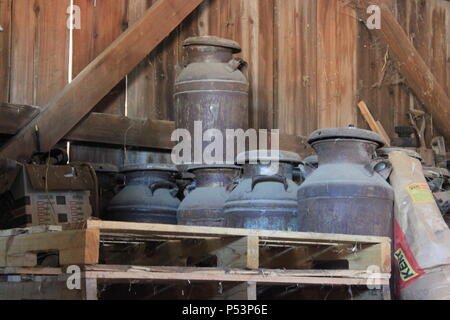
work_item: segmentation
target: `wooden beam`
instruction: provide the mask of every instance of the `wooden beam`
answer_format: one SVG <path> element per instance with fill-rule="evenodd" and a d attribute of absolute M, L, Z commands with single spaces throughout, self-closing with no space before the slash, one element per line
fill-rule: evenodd
<path fill-rule="evenodd" d="M 123 145 L 146 148 L 166 150 L 172 150 L 175 144 L 170 139 L 172 133 L 175 128 L 175 123 L 171 121 L 153 120 L 135 119 L 113 114 L 97 113 L 92 112 L 69 133 L 63 138 L 66 140 L 80 142 L 102 143 L 116 145 Z M 33 106 L 23 105 L 13 105 L 5 103 L 0 103 L 0 134 L 14 135 L 18 133 L 22 128 L 36 117 L 42 108 Z M 310 148 L 305 137 L 292 135 L 280 134 L 280 138 L 279 145 L 280 149 L 297 153 L 304 157 L 311 155 L 315 152 Z"/>
<path fill-rule="evenodd" d="M 175 130 L 175 123 L 170 121 L 152 120 L 133 119 L 118 115 L 96 113 L 92 113 L 84 120 L 72 131 L 64 138 L 70 141 L 91 142 L 140 147 L 167 150 L 171 150 L 175 144 L 170 140 L 172 132 Z"/>
<path fill-rule="evenodd" d="M 25 126 L 37 116 L 40 112 L 41 108 L 33 106 L 25 105 L 10 104 L 6 103 L 0 103 L 0 134 L 7 134 L 12 135 L 16 134 L 19 130 Z"/>
<path fill-rule="evenodd" d="M 20 160 L 28 160 L 32 153 L 37 150 L 39 144 L 40 151 L 48 151 L 80 122 L 105 95 L 141 61 L 203 1 L 201 0 L 160 0 L 151 7 L 143 17 L 120 36 L 101 54 L 86 67 L 77 77 L 49 102 L 40 115 L 23 129 L 0 150 L 0 158 L 6 158 Z M 36 142 L 36 127 L 39 131 L 39 143 Z"/>
<path fill-rule="evenodd" d="M 171 134 L 175 128 L 175 123 L 170 121 L 132 119 L 120 115 L 100 113 L 91 113 L 74 128 L 64 139 L 69 141 L 99 143 L 130 146 L 166 150 L 171 150 L 175 144 L 170 141 Z M 37 116 L 42 108 L 33 106 L 23 105 L 15 105 L 4 103 L 0 103 L 0 134 L 12 135 L 17 134 L 20 130 Z"/>
<path fill-rule="evenodd" d="M 371 5 L 378 5 L 381 10 L 381 29 L 370 30 L 385 42 L 389 49 L 390 55 L 396 62 L 402 75 L 404 76 L 408 84 L 433 118 L 437 128 L 448 142 L 450 139 L 450 127 L 447 120 L 450 119 L 450 99 L 446 92 L 436 79 L 432 72 L 411 42 L 408 36 L 386 4 L 382 1 L 378 0 L 353 0 L 349 2 L 355 9 L 360 20 L 365 22 L 368 17 L 366 10 Z"/>

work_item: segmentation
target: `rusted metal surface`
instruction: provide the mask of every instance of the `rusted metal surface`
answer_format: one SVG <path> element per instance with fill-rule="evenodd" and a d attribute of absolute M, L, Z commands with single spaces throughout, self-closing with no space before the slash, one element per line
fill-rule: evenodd
<path fill-rule="evenodd" d="M 376 149 L 384 145 L 382 137 L 370 131 L 353 128 L 344 128 L 340 129 L 325 129 L 314 132 L 311 136 L 309 141 L 319 157 L 319 167 L 306 180 L 300 187 L 298 191 L 298 222 L 301 231 L 331 233 L 392 236 L 393 220 L 393 191 L 389 184 L 376 171 L 376 165 L 380 163 L 376 155 Z"/>
<path fill-rule="evenodd" d="M 147 165 L 133 165 L 122 168 L 121 172 L 125 177 L 125 184 L 123 188 L 112 200 L 107 210 L 107 220 L 120 221 L 151 223 L 172 224 L 177 224 L 176 214 L 180 201 L 176 196 L 178 192 L 178 188 L 175 183 L 175 179 L 178 172 L 173 166 L 163 165 Z"/>
<path fill-rule="evenodd" d="M 209 129 L 216 129 L 222 132 L 225 138 L 226 129 L 248 129 L 249 82 L 241 70 L 247 65 L 244 61 L 237 58 L 233 58 L 233 54 L 241 51 L 239 44 L 233 41 L 214 37 L 206 36 L 186 39 L 184 43 L 186 66 L 180 73 L 175 82 L 174 102 L 176 111 L 176 127 L 180 129 L 186 129 L 191 133 L 192 141 L 194 141 L 194 121 L 202 121 L 203 132 Z M 203 142 L 203 150 L 209 143 Z"/>
<path fill-rule="evenodd" d="M 260 156 L 255 152 L 247 152 L 238 156 L 238 163 L 245 159 L 243 177 L 235 188 L 231 193 L 226 202 L 224 211 L 226 220 L 226 227 L 275 230 L 290 230 L 294 231 L 298 230 L 296 217 L 297 209 L 297 194 L 298 186 L 293 180 L 293 168 L 300 163 L 301 159 L 298 155 L 291 153 L 280 151 L 278 166 L 271 166 L 278 160 L 269 156 Z"/>
<path fill-rule="evenodd" d="M 188 187 L 185 193 L 186 197 L 182 202 L 178 211 L 178 224 L 183 225 L 209 226 L 216 227 L 225 227 L 224 208 L 225 202 L 229 196 L 231 187 L 236 179 L 240 177 L 241 167 L 235 166 L 228 166 L 224 165 L 210 166 L 207 165 L 191 167 L 187 170 L 195 174 L 195 183 Z"/>

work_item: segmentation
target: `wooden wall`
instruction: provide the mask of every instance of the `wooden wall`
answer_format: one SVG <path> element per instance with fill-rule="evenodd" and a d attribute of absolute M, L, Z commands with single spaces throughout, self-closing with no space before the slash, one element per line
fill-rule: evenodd
<path fill-rule="evenodd" d="M 359 27 L 358 62 L 358 98 L 369 102 L 369 106 L 375 117 L 381 121 L 389 134 L 394 135 L 394 126 L 409 125 L 407 114 L 411 104 L 418 109 L 423 109 L 422 105 L 415 97 L 397 70 L 395 63 L 390 59 L 385 45 L 375 39 L 367 29 Z M 430 68 L 437 79 L 450 97 L 450 2 L 441 0 L 386 0 L 389 5 L 421 56 Z M 426 136 L 428 143 L 434 135 L 439 134 L 433 126 L 432 117 L 427 116 L 427 125 Z M 365 125 L 364 120 L 360 117 L 358 122 L 361 126 Z M 446 144 L 450 146 L 450 140 Z"/>
<path fill-rule="evenodd" d="M 251 125 L 256 128 L 280 128 L 283 134 L 306 135 L 320 127 L 346 126 L 351 123 L 366 127 L 357 110 L 356 103 L 363 98 L 377 119 L 381 120 L 389 134 L 394 135 L 394 126 L 409 123 L 406 114 L 410 103 L 409 90 L 386 53 L 386 48 L 357 20 L 353 11 L 340 0 L 206 0 L 203 4 L 153 52 L 143 61 L 96 107 L 94 111 L 126 115 L 135 118 L 173 120 L 172 85 L 176 76 L 177 65 L 182 62 L 183 54 L 181 44 L 188 36 L 209 34 L 234 39 L 242 45 L 243 52 L 241 56 L 249 62 L 249 78 L 251 83 L 250 106 Z M 0 34 L 0 101 L 40 105 L 45 105 L 49 99 L 66 85 L 69 77 L 70 33 L 66 25 L 70 0 L 0 0 L 0 25 L 5 29 Z M 130 25 L 134 23 L 157 0 L 73 0 L 81 8 L 81 29 L 73 31 L 72 78 L 76 75 Z M 442 0 L 386 0 L 425 60 L 450 95 L 450 2 Z"/>

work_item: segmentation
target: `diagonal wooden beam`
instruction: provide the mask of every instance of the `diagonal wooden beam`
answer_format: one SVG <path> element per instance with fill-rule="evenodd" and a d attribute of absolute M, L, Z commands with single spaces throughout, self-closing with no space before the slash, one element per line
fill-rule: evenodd
<path fill-rule="evenodd" d="M 353 0 L 345 2 L 351 4 L 356 10 L 357 14 L 361 21 L 366 21 L 368 17 L 366 10 L 371 5 L 378 5 L 381 10 L 381 29 L 370 30 L 386 43 L 393 58 L 396 61 L 401 73 L 405 78 L 409 86 L 428 111 L 432 116 L 437 128 L 446 139 L 450 142 L 450 127 L 449 123 L 450 115 L 450 98 L 446 92 L 436 79 L 432 72 L 418 52 L 397 20 L 384 1 L 380 0 Z"/>
<path fill-rule="evenodd" d="M 3 147 L 0 151 L 0 158 L 6 158 L 26 161 L 39 146 L 41 151 L 47 151 L 66 135 L 79 121 L 83 119 L 102 98 L 141 61 L 203 1 L 201 0 L 160 0 L 151 7 L 142 18 L 126 31 L 117 39 L 101 54 L 86 67 L 77 77 L 49 102 L 42 112 Z M 36 138 L 36 127 L 39 132 L 39 144 Z"/>

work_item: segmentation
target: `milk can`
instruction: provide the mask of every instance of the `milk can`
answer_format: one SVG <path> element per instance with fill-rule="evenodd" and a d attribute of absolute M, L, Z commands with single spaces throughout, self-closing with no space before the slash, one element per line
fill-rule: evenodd
<path fill-rule="evenodd" d="M 116 193 L 116 188 L 118 183 L 117 179 L 118 179 L 119 168 L 113 164 L 105 163 L 93 163 L 91 164 L 95 171 L 97 176 L 100 202 L 100 217 L 104 218 L 107 212 L 107 208 L 110 202 Z"/>
<path fill-rule="evenodd" d="M 115 221 L 139 222 L 165 224 L 177 224 L 176 214 L 180 201 L 176 196 L 178 192 L 177 186 L 174 182 L 178 172 L 175 167 L 167 165 L 145 164 L 138 165 L 129 165 L 124 167 L 121 172 L 125 177 L 125 184 L 123 188 L 112 200 L 108 208 L 108 219 Z"/>
<path fill-rule="evenodd" d="M 386 169 L 387 164 L 376 158 L 376 150 L 385 144 L 383 138 L 374 132 L 350 127 L 348 128 L 326 129 L 318 130 L 311 134 L 308 141 L 315 150 L 319 158 L 319 164 L 318 169 L 312 172 L 298 190 L 298 206 L 299 210 L 298 221 L 301 231 L 308 232 L 334 233 L 364 235 L 392 236 L 393 216 L 393 189 L 377 171 Z"/>
<path fill-rule="evenodd" d="M 179 74 L 175 82 L 174 95 L 174 102 L 176 113 L 176 129 L 187 129 L 191 135 L 192 141 L 192 152 L 194 148 L 194 136 L 195 122 L 197 122 L 197 131 L 200 135 L 209 129 L 218 129 L 226 138 L 226 129 L 248 129 L 248 102 L 249 82 L 241 70 L 247 65 L 242 59 L 233 58 L 233 54 L 241 52 L 239 44 L 234 41 L 211 36 L 191 37 L 184 42 L 185 60 L 185 66 Z M 203 150 L 211 142 L 203 142 Z M 191 156 L 192 163 L 196 160 Z"/>
<path fill-rule="evenodd" d="M 270 151 L 258 150 L 239 154 L 237 160 L 238 163 L 244 163 L 243 177 L 225 202 L 225 211 L 226 227 L 255 229 L 278 230 L 289 230 L 295 231 L 298 229 L 296 216 L 297 210 L 297 195 L 298 185 L 292 180 L 293 176 L 293 168 L 300 163 L 301 160 L 298 154 L 284 151 L 279 151 L 279 156 Z"/>
<path fill-rule="evenodd" d="M 229 195 L 231 187 L 235 181 L 240 175 L 241 167 L 228 165 L 205 165 L 201 166 L 192 166 L 187 170 L 195 175 L 195 182 L 185 190 L 186 197 L 182 202 L 178 211 L 178 224 L 183 225 L 210 226 L 213 227 L 224 227 L 224 208 L 225 202 Z"/>

